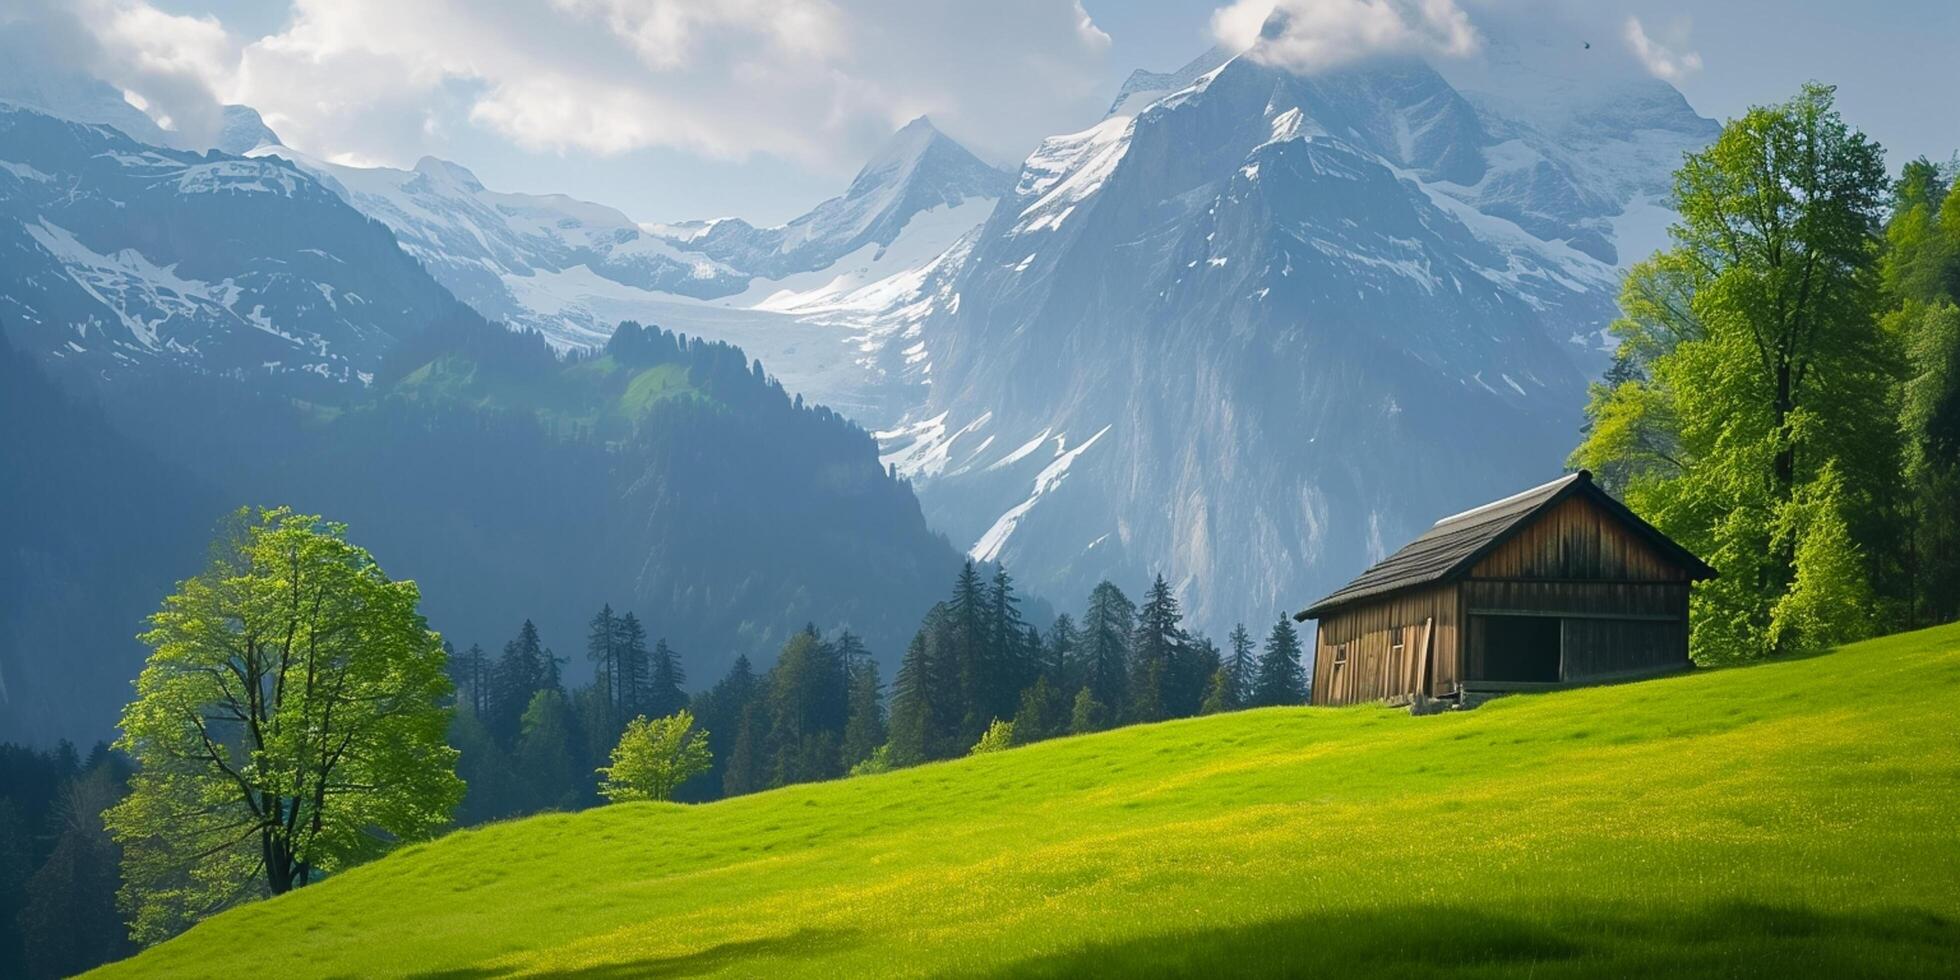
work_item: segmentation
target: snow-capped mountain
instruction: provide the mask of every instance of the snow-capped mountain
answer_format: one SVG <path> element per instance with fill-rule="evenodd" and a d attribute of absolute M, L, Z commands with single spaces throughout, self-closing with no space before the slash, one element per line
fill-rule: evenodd
<path fill-rule="evenodd" d="M 858 173 L 846 193 L 781 226 L 758 229 L 737 218 L 678 224 L 667 229 L 670 239 L 764 278 L 775 279 L 828 267 L 841 258 L 870 244 L 890 246 L 913 216 L 936 207 L 954 208 L 970 200 L 994 201 L 1006 190 L 1012 179 L 943 134 L 923 115 L 902 127 Z"/>
<path fill-rule="evenodd" d="M 388 229 L 365 218 L 307 173 L 285 161 L 145 145 L 115 128 L 72 122 L 0 101 L 0 320 L 16 343 L 50 360 L 102 375 L 166 363 L 206 371 L 360 382 L 370 375 L 397 338 L 457 309 L 455 300 L 397 247 Z"/>
<path fill-rule="evenodd" d="M 259 145 L 252 155 L 284 157 L 313 173 L 355 208 L 392 228 L 401 245 L 458 297 L 489 318 L 539 333 L 559 349 L 596 346 L 624 319 L 652 323 L 745 347 L 794 390 L 874 423 L 888 421 L 916 403 L 902 350 L 889 344 L 919 320 L 914 290 L 951 265 L 940 257 L 984 221 L 1012 177 L 987 165 L 921 118 L 900 129 L 857 175 L 846 193 L 781 226 L 759 228 L 737 219 L 640 226 L 616 209 L 563 196 L 490 191 L 467 168 L 429 157 L 410 170 L 352 167 L 323 162 L 274 143 Z"/>
<path fill-rule="evenodd" d="M 711 298 L 738 292 L 747 284 L 747 275 L 697 253 L 687 253 L 648 233 L 617 210 L 561 195 L 536 195 L 490 191 L 465 166 L 426 156 L 411 169 L 342 166 L 314 159 L 281 145 L 261 146 L 253 155 L 285 157 L 318 176 L 355 208 L 392 229 L 402 246 L 458 297 L 486 316 L 517 328 L 536 330 L 560 348 L 602 344 L 619 318 L 602 319 L 579 295 L 600 285 L 640 292 Z"/>
<path fill-rule="evenodd" d="M 1714 132 L 1672 89 L 1656 81 L 1533 100 L 1526 89 L 1460 88 L 1421 61 L 1381 61 L 1303 77 L 1259 62 L 1255 54 L 1222 61 L 1211 53 L 1177 74 L 1136 77 L 1101 124 L 1042 143 L 936 295 L 910 354 L 931 371 L 928 402 L 882 435 L 888 461 L 917 479 L 929 517 L 979 558 L 1002 559 L 1039 593 L 1067 602 L 1106 576 L 1133 583 L 1160 571 L 1182 588 L 1195 625 L 1214 632 L 1301 606 L 1441 515 L 1555 474 L 1576 435 L 1586 380 L 1604 364 L 1601 330 L 1614 314 L 1620 232 L 1645 216 L 1680 152 Z M 1187 78 L 1190 84 L 1146 102 L 1154 87 Z M 1535 65 L 1531 50 L 1492 52 Z"/>

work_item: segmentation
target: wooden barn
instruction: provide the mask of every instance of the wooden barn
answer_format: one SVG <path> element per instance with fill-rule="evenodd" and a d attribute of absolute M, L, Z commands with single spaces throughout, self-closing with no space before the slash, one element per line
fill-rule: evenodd
<path fill-rule="evenodd" d="M 1659 674 L 1688 667 L 1688 597 L 1691 582 L 1714 577 L 1715 571 L 1598 487 L 1584 470 L 1531 490 L 1445 518 L 1339 590 L 1297 614 L 1296 620 L 1318 619 L 1312 679 L 1312 704 L 1337 705 L 1407 697 L 1540 689 Z"/>

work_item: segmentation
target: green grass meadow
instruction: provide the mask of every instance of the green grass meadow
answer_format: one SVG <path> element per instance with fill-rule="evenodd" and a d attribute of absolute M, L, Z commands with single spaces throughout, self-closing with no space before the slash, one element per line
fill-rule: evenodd
<path fill-rule="evenodd" d="M 789 788 L 707 805 L 627 804 L 458 832 L 294 893 L 223 914 L 105 974 L 263 977 L 554 974 L 592 977 L 1021 975 L 1880 976 L 1960 977 L 1960 626 L 1859 643 L 1826 655 L 1601 688 L 1504 698 L 1472 711 L 1420 718 L 1383 707 L 1270 709 L 1138 727 L 877 776 Z"/>

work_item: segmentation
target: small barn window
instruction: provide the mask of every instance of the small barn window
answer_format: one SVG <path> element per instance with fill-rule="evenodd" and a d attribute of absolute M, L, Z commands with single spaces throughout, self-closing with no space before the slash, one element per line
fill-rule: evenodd
<path fill-rule="evenodd" d="M 1336 647 L 1334 653 L 1333 665 L 1335 669 L 1345 666 L 1348 661 L 1348 648 L 1345 643 Z"/>

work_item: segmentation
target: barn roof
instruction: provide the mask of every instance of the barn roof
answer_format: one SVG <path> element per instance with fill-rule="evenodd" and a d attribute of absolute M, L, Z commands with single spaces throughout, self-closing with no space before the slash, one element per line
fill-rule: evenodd
<path fill-rule="evenodd" d="M 1429 530 L 1363 572 L 1359 577 L 1295 615 L 1296 620 L 1315 618 L 1332 609 L 1410 588 L 1450 580 L 1468 569 L 1536 515 L 1577 492 L 1587 494 L 1670 557 L 1689 569 L 1692 578 L 1712 578 L 1715 571 L 1594 484 L 1588 471 L 1582 470 L 1525 491 L 1439 520 Z"/>

